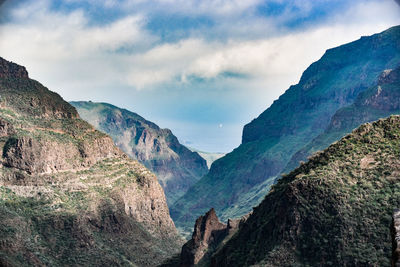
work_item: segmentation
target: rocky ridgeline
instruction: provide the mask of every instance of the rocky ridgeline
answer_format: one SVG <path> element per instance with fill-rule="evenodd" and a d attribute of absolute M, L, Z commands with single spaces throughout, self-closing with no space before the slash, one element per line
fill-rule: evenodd
<path fill-rule="evenodd" d="M 156 174 L 159 181 L 165 192 L 169 204 L 171 204 L 181 196 L 208 171 L 206 161 L 197 153 L 192 151 L 180 144 L 178 140 L 169 129 L 162 129 L 155 124 L 146 120 L 137 114 L 105 103 L 83 102 L 70 102 L 76 107 L 82 118 L 94 125 L 97 129 L 110 135 L 113 139 L 117 146 L 131 157 L 139 161 Z"/>
<path fill-rule="evenodd" d="M 164 193 L 155 176 L 147 169 L 136 161 L 130 159 L 114 145 L 110 137 L 96 130 L 86 122 L 80 119 L 76 110 L 58 95 L 48 90 L 39 83 L 28 78 L 25 68 L 0 58 L 0 147 L 2 151 L 0 162 L 0 266 L 41 265 L 55 266 L 60 265 L 76 266 L 89 265 L 129 265 L 152 266 L 157 265 L 172 254 L 177 253 L 182 242 L 170 217 Z"/>
<path fill-rule="evenodd" d="M 178 227 L 190 228 L 197 217 L 205 212 L 211 207 L 215 208 L 220 217 L 224 219 L 238 217 L 249 212 L 252 208 L 260 203 L 269 189 L 283 173 L 288 173 L 298 166 L 299 161 L 304 161 L 315 151 L 323 149 L 339 139 L 362 123 L 391 115 L 389 108 L 394 107 L 399 98 L 397 94 L 391 94 L 389 86 L 381 85 L 382 92 L 377 99 L 372 101 L 370 107 L 378 106 L 386 108 L 386 112 L 371 110 L 370 115 L 362 116 L 368 112 L 365 106 L 362 110 L 357 107 L 349 110 L 349 121 L 358 113 L 361 119 L 351 128 L 337 134 L 331 133 L 318 143 L 312 144 L 311 150 L 302 149 L 326 130 L 336 112 L 355 103 L 361 94 L 373 88 L 372 96 L 378 92 L 377 79 L 384 70 L 397 69 L 400 61 L 400 25 L 385 31 L 329 50 L 317 61 L 311 64 L 304 72 L 298 84 L 292 86 L 266 110 L 243 128 L 242 144 L 230 153 L 213 163 L 208 174 L 198 182 L 180 199 L 171 208 L 171 214 Z M 388 71 L 386 76 L 381 78 L 381 82 L 388 82 L 395 77 Z"/>
<path fill-rule="evenodd" d="M 28 73 L 25 67 L 17 65 L 17 64 L 10 62 L 9 62 L 2 58 L 0 58 L 0 78 L 29 78 L 28 75 Z"/>
<path fill-rule="evenodd" d="M 392 241 L 390 227 L 392 220 L 393 210 L 397 208 L 400 202 L 399 174 L 400 170 L 400 116 L 393 116 L 371 123 L 364 124 L 325 150 L 312 156 L 308 161 L 287 175 L 283 176 L 244 224 L 240 227 L 239 231 L 212 255 L 211 266 L 343 266 L 390 266 L 392 256 Z M 398 212 L 394 217 L 394 227 L 398 228 Z M 398 251 L 394 249 L 395 258 Z"/>
<path fill-rule="evenodd" d="M 332 143 L 338 140 L 363 123 L 370 122 L 395 114 L 400 114 L 400 67 L 383 71 L 378 77 L 375 85 L 360 93 L 356 100 L 353 104 L 338 110 L 331 119 L 330 123 L 325 131 L 296 153 L 289 162 L 286 168 L 287 172 L 298 165 L 300 161 L 305 161 L 310 155 L 327 147 Z"/>

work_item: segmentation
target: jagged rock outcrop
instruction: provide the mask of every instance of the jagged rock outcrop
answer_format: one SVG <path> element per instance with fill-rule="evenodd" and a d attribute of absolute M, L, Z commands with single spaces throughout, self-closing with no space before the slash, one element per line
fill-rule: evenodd
<path fill-rule="evenodd" d="M 391 227 L 393 210 L 398 208 L 400 201 L 400 179 L 398 174 L 400 170 L 400 115 L 391 117 L 363 125 L 322 152 L 317 154 L 289 174 L 282 177 L 249 218 L 232 238 L 212 256 L 211 265 L 220 267 L 227 266 L 386 266 L 391 265 L 392 249 Z"/>
<path fill-rule="evenodd" d="M 228 219 L 227 224 L 221 223 L 218 218 L 213 208 L 204 215 L 199 217 L 196 221 L 192 237 L 182 248 L 180 259 L 180 266 L 187 267 L 198 265 L 207 265 L 211 255 L 218 249 L 218 247 L 236 233 L 242 224 L 247 220 L 250 215 L 250 213 L 238 219 Z"/>
<path fill-rule="evenodd" d="M 22 266 L 26 265 L 47 266 L 155 266 L 179 251 L 182 242 L 170 217 L 164 193 L 155 176 L 141 164 L 131 159 L 114 145 L 110 137 L 96 130 L 89 124 L 81 119 L 75 109 L 61 98 L 58 94 L 51 92 L 39 83 L 28 78 L 24 68 L 0 58 L 0 148 L 2 152 L 0 159 L 0 266 Z"/>
<path fill-rule="evenodd" d="M 24 67 L 8 61 L 2 58 L 0 58 L 0 78 L 29 78 L 28 73 L 25 67 Z"/>
<path fill-rule="evenodd" d="M 179 227 L 190 228 L 193 220 L 213 206 L 222 220 L 238 217 L 249 212 L 252 208 L 260 203 L 272 184 L 279 178 L 281 173 L 290 171 L 298 165 L 285 169 L 294 154 L 300 150 L 325 130 L 328 126 L 333 115 L 340 109 L 354 103 L 360 93 L 375 85 L 378 77 L 384 70 L 397 68 L 400 61 L 400 26 L 396 26 L 381 33 L 366 37 L 339 47 L 327 50 L 321 59 L 309 66 L 302 76 L 298 84 L 292 86 L 262 114 L 244 127 L 241 145 L 232 152 L 214 162 L 208 174 L 205 176 L 171 207 L 171 215 Z"/>
<path fill-rule="evenodd" d="M 110 135 L 113 139 L 119 148 L 133 158 L 136 159 L 156 174 L 159 181 L 165 192 L 168 203 L 172 205 L 173 202 L 180 197 L 196 182 L 204 175 L 208 172 L 206 161 L 196 152 L 192 152 L 184 146 L 180 144 L 178 140 L 169 129 L 161 129 L 155 124 L 146 120 L 137 114 L 105 103 L 83 102 L 70 102 L 75 106 L 82 117 L 98 129 Z"/>
<path fill-rule="evenodd" d="M 10 136 L 14 134 L 15 134 L 15 132 L 14 128 L 11 123 L 1 118 L 0 119 L 0 137 Z"/>
<path fill-rule="evenodd" d="M 391 226 L 392 242 L 392 267 L 399 267 L 400 265 L 400 210 L 395 210 L 393 214 L 393 221 Z"/>
<path fill-rule="evenodd" d="M 214 209 L 212 209 L 204 215 L 199 217 L 196 221 L 193 234 L 192 239 L 187 242 L 182 248 L 181 257 L 181 267 L 188 267 L 196 265 L 203 258 L 210 246 L 218 244 L 224 239 L 227 234 L 227 225 L 220 222 L 216 214 Z"/>

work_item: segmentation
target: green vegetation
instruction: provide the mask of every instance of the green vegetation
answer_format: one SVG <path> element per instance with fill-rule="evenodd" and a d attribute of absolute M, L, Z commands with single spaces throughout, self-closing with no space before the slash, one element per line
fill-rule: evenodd
<path fill-rule="evenodd" d="M 215 161 L 208 174 L 198 182 L 181 198 L 171 208 L 171 215 L 178 226 L 190 231 L 196 218 L 212 207 L 216 209 L 218 216 L 224 220 L 228 215 L 238 217 L 248 212 L 259 203 L 260 198 L 257 194 L 254 198 L 248 195 L 252 192 L 258 192 L 257 188 L 263 184 L 267 186 L 273 184 L 283 171 L 287 172 L 293 169 L 299 161 L 285 169 L 292 156 L 319 135 L 328 127 L 330 120 L 337 110 L 350 105 L 354 103 L 360 93 L 376 84 L 377 79 L 383 70 L 396 68 L 400 61 L 400 26 L 369 37 L 364 37 L 356 41 L 327 51 L 321 59 L 310 66 L 303 74 L 299 83 L 291 87 L 265 111 L 257 118 L 244 127 L 242 143 L 239 147 L 219 160 Z M 340 138 L 341 134 L 326 139 L 330 141 Z M 239 209 L 235 212 L 235 207 L 243 207 L 245 203 L 248 207 Z M 299 160 L 305 159 L 306 155 Z"/>
<path fill-rule="evenodd" d="M 155 124 L 146 120 L 137 114 L 105 103 L 81 102 L 71 102 L 77 109 L 81 117 L 94 125 L 97 129 L 110 135 L 121 150 L 140 162 L 155 173 L 160 183 L 164 190 L 168 203 L 171 205 L 188 190 L 188 188 L 201 178 L 208 171 L 206 161 L 200 156 L 179 143 L 178 139 L 167 129 L 161 129 Z"/>
<path fill-rule="evenodd" d="M 386 73 L 387 77 L 379 79 L 378 84 L 371 87 L 359 94 L 354 103 L 337 111 L 332 118 L 326 130 L 314 139 L 292 157 L 285 169 L 285 173 L 298 166 L 299 162 L 306 160 L 307 157 L 320 150 L 324 149 L 337 140 L 349 133 L 354 129 L 364 123 L 373 121 L 396 114 L 400 114 L 400 68 L 396 69 Z"/>
<path fill-rule="evenodd" d="M 181 242 L 170 219 L 162 191 L 153 175 L 144 166 L 130 159 L 116 148 L 110 137 L 94 128 L 85 121 L 80 119 L 76 110 L 58 95 L 48 90 L 37 82 L 29 79 L 24 68 L 0 58 L 0 141 L 1 155 L 0 178 L 0 266 L 154 266 L 162 262 L 171 254 L 177 253 Z M 153 201 L 157 204 L 153 209 Z"/>
<path fill-rule="evenodd" d="M 214 255 L 213 262 L 214 266 L 244 266 L 256 264 L 288 266 L 306 265 L 313 266 L 323 265 L 330 266 L 389 266 L 392 251 L 390 230 L 392 211 L 400 206 L 400 186 L 398 174 L 400 170 L 400 117 L 395 116 L 374 123 L 364 125 L 338 142 L 332 145 L 323 152 L 315 155 L 306 163 L 282 178 L 272 189 L 238 233 L 221 249 Z"/>

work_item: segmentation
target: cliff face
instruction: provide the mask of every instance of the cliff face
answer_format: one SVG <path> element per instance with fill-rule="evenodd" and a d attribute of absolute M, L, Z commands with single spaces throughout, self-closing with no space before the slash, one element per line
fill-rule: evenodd
<path fill-rule="evenodd" d="M 390 228 L 393 210 L 397 208 L 400 202 L 399 171 L 400 173 L 400 116 L 392 116 L 387 119 L 378 121 L 371 124 L 365 124 L 322 152 L 313 156 L 309 161 L 280 179 L 250 217 L 224 247 L 218 250 L 212 259 L 212 266 L 248 266 L 252 265 L 273 266 L 296 266 L 300 265 L 321 266 L 389 266 L 392 253 L 392 241 Z"/>
<path fill-rule="evenodd" d="M 184 267 L 197 266 L 209 266 L 210 258 L 214 252 L 220 248 L 225 243 L 236 233 L 248 218 L 251 214 L 248 214 L 239 219 L 234 219 L 236 220 L 229 219 L 226 225 L 220 222 L 213 208 L 204 215 L 199 217 L 196 221 L 191 239 L 183 245 L 179 261 L 174 262 L 171 264 L 167 264 L 164 266 L 180 266 Z"/>
<path fill-rule="evenodd" d="M 292 156 L 319 135 L 328 127 L 330 120 L 338 109 L 353 104 L 359 94 L 376 84 L 377 79 L 383 70 L 396 68 L 400 61 L 400 27 L 394 27 L 382 33 L 368 37 L 364 37 L 356 41 L 327 51 L 321 59 L 310 66 L 303 74 L 298 84 L 291 87 L 265 111 L 257 118 L 244 127 L 242 143 L 237 149 L 218 160 L 213 164 L 208 174 L 204 177 L 171 207 L 171 214 L 177 225 L 188 228 L 198 215 L 202 214 L 213 206 L 222 219 L 240 216 L 246 213 L 261 201 L 268 189 L 285 169 Z M 290 171 L 293 167 L 285 171 Z"/>
<path fill-rule="evenodd" d="M 80 119 L 76 110 L 59 96 L 29 78 L 26 69 L 0 58 L 0 148 L 2 152 L 0 160 L 0 265 L 5 266 L 44 265 L 54 266 L 59 265 L 80 266 L 85 265 L 128 265 L 153 266 L 161 262 L 172 254 L 178 252 L 181 242 L 170 216 L 163 191 L 156 178 L 150 171 L 136 161 L 130 159 L 114 145 L 110 137 L 96 130 L 86 122 Z"/>
<path fill-rule="evenodd" d="M 308 156 L 317 151 L 325 148 L 330 144 L 338 140 L 363 123 L 374 121 L 380 118 L 386 117 L 395 114 L 400 114 L 400 68 L 383 71 L 377 80 L 375 85 L 360 93 L 353 104 L 340 109 L 333 115 L 331 120 L 325 131 L 319 135 L 303 148 L 293 155 L 286 168 L 287 171 L 297 167 L 300 161 L 304 161 Z"/>
<path fill-rule="evenodd" d="M 109 104 L 88 102 L 70 102 L 75 106 L 82 117 L 98 129 L 110 135 L 118 146 L 121 149 L 126 153 L 143 164 L 148 168 L 155 173 L 161 185 L 165 191 L 168 203 L 171 204 L 180 197 L 196 182 L 208 171 L 206 161 L 195 152 L 192 152 L 181 144 L 169 129 L 161 129 L 153 123 L 148 121 L 136 114 L 127 110 L 118 108 Z"/>

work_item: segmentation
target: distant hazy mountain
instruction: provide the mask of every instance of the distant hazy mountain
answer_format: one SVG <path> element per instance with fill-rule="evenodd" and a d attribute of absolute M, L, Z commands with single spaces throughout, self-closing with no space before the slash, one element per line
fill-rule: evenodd
<path fill-rule="evenodd" d="M 240 228 L 238 232 L 213 255 L 210 265 L 215 267 L 234 266 L 391 266 L 392 246 L 391 228 L 393 211 L 399 208 L 400 202 L 400 116 L 392 117 L 363 125 L 322 152 L 313 156 L 309 161 L 282 178 L 273 186 L 271 191 Z"/>
<path fill-rule="evenodd" d="M 164 193 L 155 176 L 141 164 L 131 159 L 117 147 L 109 136 L 97 130 L 80 118 L 76 109 L 58 95 L 30 78 L 25 68 L 0 58 L 0 147 L 2 152 L 0 156 L 0 266 L 156 266 L 169 256 L 179 251 L 181 241 L 169 213 Z"/>
<path fill-rule="evenodd" d="M 213 162 L 222 157 L 226 155 L 226 153 L 218 153 L 206 152 L 202 151 L 189 147 L 187 148 L 191 150 L 191 151 L 196 152 L 203 158 L 206 160 L 208 168 L 210 168 Z"/>
<path fill-rule="evenodd" d="M 222 220 L 232 217 L 238 217 L 248 212 L 261 201 L 271 186 L 284 170 L 289 171 L 296 166 L 296 159 L 292 159 L 293 164 L 286 168 L 294 155 L 321 134 L 329 127 L 332 118 L 338 110 L 354 103 L 362 92 L 376 85 L 378 78 L 384 70 L 396 68 L 400 63 L 400 27 L 394 27 L 386 31 L 369 37 L 364 37 L 351 43 L 332 49 L 327 50 L 321 59 L 311 65 L 303 74 L 298 84 L 291 87 L 262 114 L 244 127 L 241 145 L 232 152 L 214 162 L 209 172 L 180 199 L 175 203 L 171 210 L 171 215 L 178 226 L 190 230 L 196 218 L 213 207 Z M 334 138 L 341 138 L 340 134 Z"/>
<path fill-rule="evenodd" d="M 78 111 L 81 117 L 93 125 L 99 130 L 104 132 L 110 135 L 119 148 L 132 157 L 142 163 L 148 168 L 155 173 L 160 183 L 164 190 L 169 204 L 171 204 L 185 193 L 189 187 L 199 180 L 208 170 L 206 162 L 198 153 L 192 151 L 180 144 L 178 140 L 169 129 L 161 129 L 155 124 L 146 120 L 137 114 L 106 103 L 82 102 L 70 102 Z"/>

